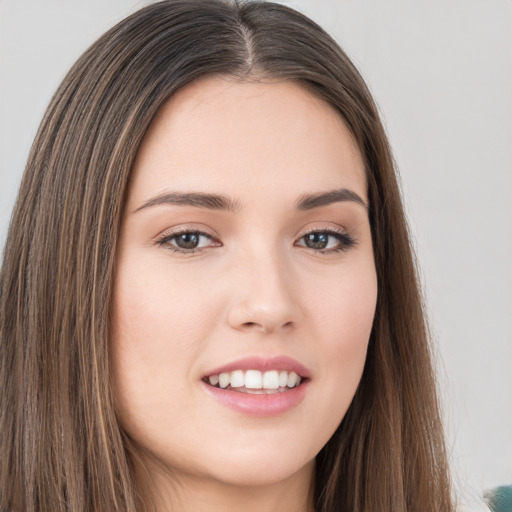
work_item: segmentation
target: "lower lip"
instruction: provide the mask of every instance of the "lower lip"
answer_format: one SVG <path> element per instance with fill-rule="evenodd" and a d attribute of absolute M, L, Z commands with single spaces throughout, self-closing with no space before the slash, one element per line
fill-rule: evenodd
<path fill-rule="evenodd" d="M 251 416 L 264 417 L 275 416 L 286 412 L 298 405 L 303 399 L 307 390 L 309 382 L 307 381 L 302 383 L 297 387 L 281 392 L 269 394 L 251 394 L 214 387 L 202 382 L 204 388 L 208 394 L 224 405 L 238 412 Z"/>

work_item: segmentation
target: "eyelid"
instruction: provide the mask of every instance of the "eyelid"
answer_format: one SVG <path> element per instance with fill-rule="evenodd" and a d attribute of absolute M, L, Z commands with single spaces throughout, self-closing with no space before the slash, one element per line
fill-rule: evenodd
<path fill-rule="evenodd" d="M 340 234 L 347 234 L 347 230 L 340 226 L 329 224 L 325 225 L 317 225 L 305 229 L 300 236 L 301 237 L 311 233 L 324 232 Z"/>
<path fill-rule="evenodd" d="M 185 233 L 197 233 L 202 235 L 207 236 L 217 241 L 221 241 L 218 239 L 220 238 L 216 231 L 212 229 L 201 224 L 193 223 L 188 224 L 182 224 L 175 226 L 167 228 L 154 237 L 154 241 L 168 237 L 179 235 Z"/>
<path fill-rule="evenodd" d="M 348 232 L 344 227 L 336 225 L 328 224 L 322 225 L 317 225 L 309 227 L 303 230 L 299 236 L 298 235 L 297 241 L 308 235 L 314 233 L 325 233 L 335 235 L 350 236 Z"/>

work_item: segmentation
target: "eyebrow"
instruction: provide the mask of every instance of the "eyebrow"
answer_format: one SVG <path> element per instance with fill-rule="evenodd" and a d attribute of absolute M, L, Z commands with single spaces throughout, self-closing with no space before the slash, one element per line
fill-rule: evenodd
<path fill-rule="evenodd" d="M 182 192 L 166 192 L 150 199 L 145 202 L 132 213 L 134 213 L 146 208 L 158 205 L 162 205 L 166 204 L 173 205 L 189 206 L 209 209 L 214 210 L 225 210 L 233 212 L 240 208 L 237 201 L 222 195 L 196 192 L 180 193 Z"/>
<path fill-rule="evenodd" d="M 223 195 L 197 192 L 165 192 L 147 200 L 139 207 L 132 212 L 134 213 L 147 208 L 159 205 L 168 205 L 188 206 L 208 209 L 213 210 L 223 210 L 234 212 L 240 208 L 239 202 L 233 199 Z M 302 195 L 296 202 L 295 208 L 301 211 L 305 211 L 329 205 L 334 203 L 350 201 L 361 205 L 368 210 L 368 206 L 362 198 L 356 193 L 348 189 L 344 188 L 320 193 Z"/>
<path fill-rule="evenodd" d="M 309 210 L 329 205 L 335 203 L 349 201 L 359 204 L 368 210 L 368 205 L 358 194 L 348 189 L 345 188 L 314 194 L 307 194 L 300 197 L 296 204 L 296 208 L 299 210 Z"/>

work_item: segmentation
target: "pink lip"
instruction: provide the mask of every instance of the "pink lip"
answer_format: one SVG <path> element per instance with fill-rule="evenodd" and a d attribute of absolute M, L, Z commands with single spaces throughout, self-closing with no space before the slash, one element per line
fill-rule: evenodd
<path fill-rule="evenodd" d="M 252 369 L 261 371 L 280 370 L 293 371 L 304 378 L 310 378 L 310 373 L 307 368 L 295 360 L 287 356 L 277 356 L 272 358 L 258 357 L 250 357 L 231 362 L 221 367 L 216 368 L 209 372 L 204 376 L 218 375 L 221 373 L 226 373 L 238 370 L 248 370 Z"/>
<path fill-rule="evenodd" d="M 203 380 L 201 384 L 207 393 L 222 404 L 236 411 L 250 416 L 263 417 L 274 416 L 286 412 L 299 404 L 304 398 L 309 386 L 310 373 L 308 369 L 293 359 L 286 356 L 280 356 L 272 358 L 256 357 L 247 358 L 236 361 L 210 371 L 206 376 L 217 375 L 237 370 L 247 370 L 252 369 L 261 371 L 278 370 L 293 371 L 305 379 L 299 386 L 282 392 L 267 394 L 250 394 L 238 391 L 213 387 Z"/>
<path fill-rule="evenodd" d="M 309 381 L 303 382 L 297 387 L 279 393 L 267 394 L 249 394 L 237 391 L 213 387 L 203 381 L 200 382 L 207 393 L 222 404 L 228 406 L 236 411 L 250 416 L 265 417 L 274 416 L 286 412 L 299 404 L 303 399 L 309 386 Z"/>

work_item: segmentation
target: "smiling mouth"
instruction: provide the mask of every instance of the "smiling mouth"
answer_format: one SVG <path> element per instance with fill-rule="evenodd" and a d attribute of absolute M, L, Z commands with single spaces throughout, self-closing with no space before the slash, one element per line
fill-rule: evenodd
<path fill-rule="evenodd" d="M 271 370 L 263 372 L 256 370 L 248 369 L 250 370 L 237 370 L 230 372 L 225 372 L 218 374 L 205 377 L 203 381 L 213 387 L 250 394 L 272 394 L 285 392 L 297 387 L 305 380 L 294 371 L 278 370 Z"/>

